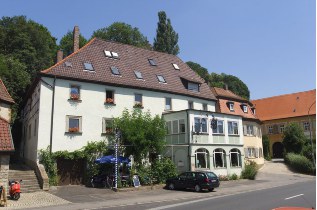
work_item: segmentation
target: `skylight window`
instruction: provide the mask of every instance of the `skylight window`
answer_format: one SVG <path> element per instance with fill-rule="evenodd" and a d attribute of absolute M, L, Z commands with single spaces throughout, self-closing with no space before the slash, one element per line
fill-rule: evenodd
<path fill-rule="evenodd" d="M 119 57 L 118 53 L 114 52 L 111 52 L 113 58 L 117 58 L 115 59 L 119 58 Z"/>
<path fill-rule="evenodd" d="M 159 75 L 157 75 L 157 77 L 159 81 L 159 82 L 164 83 L 166 83 L 165 78 L 163 76 Z"/>
<path fill-rule="evenodd" d="M 108 51 L 104 50 L 104 52 L 107 58 L 108 57 L 112 57 L 112 55 L 110 51 Z"/>
<path fill-rule="evenodd" d="M 66 68 L 67 67 L 72 67 L 72 63 L 67 61 L 65 63 Z"/>
<path fill-rule="evenodd" d="M 153 66 L 156 66 L 156 63 L 154 59 L 148 59 L 150 64 Z"/>
<path fill-rule="evenodd" d="M 111 68 L 112 74 L 116 75 L 120 75 L 120 73 L 117 67 L 112 66 Z"/>
<path fill-rule="evenodd" d="M 93 65 L 90 63 L 84 63 L 85 70 L 94 71 Z"/>
<path fill-rule="evenodd" d="M 138 71 L 134 71 L 135 75 L 137 79 L 143 79 L 142 74 L 142 73 Z"/>
<path fill-rule="evenodd" d="M 174 63 L 172 64 L 175 70 L 180 70 L 179 66 L 176 64 Z"/>

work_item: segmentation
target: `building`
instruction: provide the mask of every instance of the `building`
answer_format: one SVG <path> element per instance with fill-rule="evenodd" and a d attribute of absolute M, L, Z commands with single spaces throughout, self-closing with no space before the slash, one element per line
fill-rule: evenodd
<path fill-rule="evenodd" d="M 121 116 L 123 110 L 141 109 L 145 111 L 149 110 L 152 115 L 179 111 L 189 109 L 215 112 L 216 99 L 203 79 L 201 78 L 176 56 L 172 55 L 118 43 L 105 41 L 95 38 L 79 50 L 78 44 L 79 30 L 75 26 L 74 35 L 74 53 L 63 59 L 59 51 L 59 62 L 40 73 L 27 94 L 22 116 L 23 125 L 22 156 L 30 166 L 36 167 L 39 160 L 38 150 L 49 148 L 53 152 L 63 150 L 73 151 L 86 146 L 88 141 L 96 141 L 104 139 L 113 131 L 112 122 L 113 118 Z"/>
<path fill-rule="evenodd" d="M 11 133 L 11 125 L 10 127 L 11 119 L 11 107 L 14 103 L 14 101 L 8 92 L 4 84 L 0 78 L 0 183 L 5 186 L 8 181 L 10 155 L 14 153 L 15 150 Z"/>
<path fill-rule="evenodd" d="M 297 123 L 302 127 L 307 137 L 316 140 L 316 89 L 307 91 L 289 94 L 254 100 L 252 102 L 256 108 L 258 117 L 263 124 L 262 126 L 263 134 L 267 135 L 269 139 L 270 143 L 270 153 L 273 158 L 279 158 L 283 157 L 283 150 L 284 148 L 282 142 L 284 129 L 287 124 L 292 122 Z"/>
<path fill-rule="evenodd" d="M 218 101 L 216 107 L 216 111 L 220 113 L 237 116 L 242 116 L 243 135 L 244 149 L 245 156 L 245 160 L 253 161 L 260 165 L 264 164 L 263 149 L 262 141 L 261 122 L 257 117 L 255 108 L 251 102 L 235 94 L 229 90 L 226 85 L 225 89 L 216 87 L 211 88 L 213 94 L 217 97 Z"/>

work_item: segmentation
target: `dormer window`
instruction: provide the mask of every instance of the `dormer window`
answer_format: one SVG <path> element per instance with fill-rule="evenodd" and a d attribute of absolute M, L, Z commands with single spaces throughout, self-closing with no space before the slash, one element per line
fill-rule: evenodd
<path fill-rule="evenodd" d="M 229 108 L 230 111 L 234 112 L 234 102 L 230 101 L 228 102 L 227 103 L 227 104 Z"/>
<path fill-rule="evenodd" d="M 248 109 L 247 105 L 243 104 L 242 107 L 244 113 L 248 113 Z"/>
<path fill-rule="evenodd" d="M 111 69 L 113 75 L 120 75 L 120 73 L 117 67 L 112 66 Z"/>
<path fill-rule="evenodd" d="M 110 51 L 106 51 L 106 49 L 104 52 L 106 56 L 106 57 L 110 57 L 111 59 L 112 55 Z"/>
<path fill-rule="evenodd" d="M 180 70 L 179 66 L 176 64 L 174 63 L 172 64 L 175 70 Z"/>
<path fill-rule="evenodd" d="M 188 90 L 195 91 L 195 92 L 199 92 L 199 84 L 198 83 L 188 82 Z"/>
<path fill-rule="evenodd" d="M 156 66 L 156 63 L 154 59 L 148 59 L 149 62 L 151 66 Z"/>
<path fill-rule="evenodd" d="M 157 75 L 157 77 L 160 83 L 166 83 L 166 81 L 164 77 L 160 75 Z"/>
<path fill-rule="evenodd" d="M 256 109 L 255 108 L 251 108 L 252 111 L 255 116 L 256 113 Z"/>
<path fill-rule="evenodd" d="M 93 65 L 90 63 L 84 63 L 84 66 L 85 70 L 92 71 L 94 71 Z"/>

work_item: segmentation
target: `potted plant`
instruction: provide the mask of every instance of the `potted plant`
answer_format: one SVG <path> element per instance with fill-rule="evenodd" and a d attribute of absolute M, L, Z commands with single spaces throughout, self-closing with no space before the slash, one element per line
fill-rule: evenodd
<path fill-rule="evenodd" d="M 105 103 L 110 104 L 114 104 L 114 100 L 111 98 L 106 98 L 106 99 Z"/>
<path fill-rule="evenodd" d="M 79 94 L 71 94 L 70 97 L 70 99 L 75 100 L 79 100 Z"/>
<path fill-rule="evenodd" d="M 69 132 L 70 132 L 74 133 L 79 131 L 79 128 L 77 127 L 72 127 L 74 128 L 69 128 Z"/>

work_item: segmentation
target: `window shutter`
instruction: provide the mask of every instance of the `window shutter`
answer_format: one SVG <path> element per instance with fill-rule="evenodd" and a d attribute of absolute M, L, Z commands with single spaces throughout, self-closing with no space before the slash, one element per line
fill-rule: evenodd
<path fill-rule="evenodd" d="M 247 134 L 247 125 L 244 125 L 243 128 L 243 132 L 246 137 Z"/>
<path fill-rule="evenodd" d="M 106 129 L 105 130 L 106 127 L 105 122 L 105 118 L 102 118 L 102 133 L 103 133 L 107 132 L 105 131 Z"/>
<path fill-rule="evenodd" d="M 244 147 L 245 157 L 248 158 L 248 150 L 249 149 L 245 148 Z"/>

